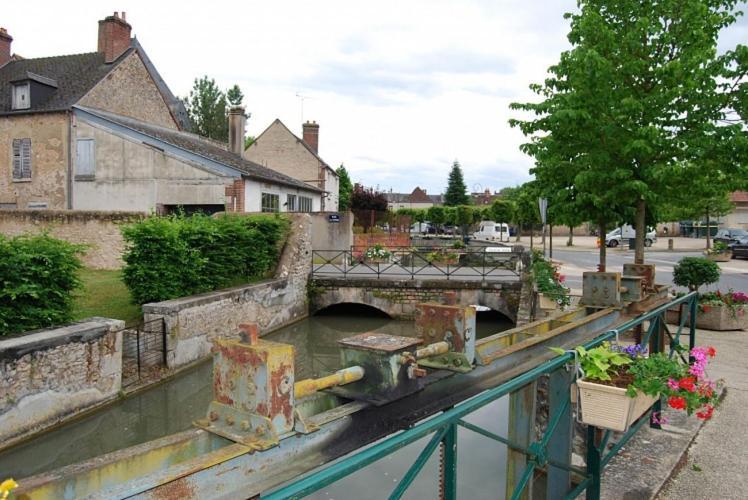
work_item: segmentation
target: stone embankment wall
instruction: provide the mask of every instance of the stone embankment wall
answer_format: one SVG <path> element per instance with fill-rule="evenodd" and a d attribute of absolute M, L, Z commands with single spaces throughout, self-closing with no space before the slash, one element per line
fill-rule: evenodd
<path fill-rule="evenodd" d="M 167 336 L 167 366 L 174 368 L 201 359 L 211 353 L 212 339 L 238 337 L 238 325 L 244 323 L 257 323 L 262 334 L 297 321 L 308 315 L 307 298 L 307 283 L 311 269 L 311 220 L 309 214 L 293 214 L 291 218 L 291 232 L 285 245 L 273 279 L 223 290 L 156 303 L 143 305 L 144 318 L 146 322 L 160 318 L 164 319 Z"/>
<path fill-rule="evenodd" d="M 58 328 L 40 331 L 22 336 L 0 340 L 0 443 L 5 446 L 43 428 L 50 426 L 66 417 L 117 396 L 121 388 L 122 356 L 122 337 L 123 321 L 101 318 L 92 319 Z"/>
<path fill-rule="evenodd" d="M 85 266 L 97 269 L 119 269 L 123 264 L 121 257 L 124 250 L 124 242 L 120 230 L 121 225 L 131 223 L 146 217 L 145 213 L 131 212 L 70 211 L 65 210 L 0 210 L 0 233 L 10 236 L 14 236 L 26 233 L 39 233 L 47 230 L 50 236 L 78 244 L 87 245 L 87 252 L 80 257 Z"/>

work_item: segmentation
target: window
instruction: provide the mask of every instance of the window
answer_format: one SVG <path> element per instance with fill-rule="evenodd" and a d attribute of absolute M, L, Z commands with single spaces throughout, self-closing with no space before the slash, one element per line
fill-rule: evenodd
<path fill-rule="evenodd" d="M 288 194 L 287 197 L 287 201 L 286 205 L 288 213 L 289 212 L 295 212 L 297 209 L 297 196 L 292 194 Z"/>
<path fill-rule="evenodd" d="M 12 153 L 13 157 L 12 162 L 12 177 L 14 181 L 18 181 L 31 180 L 31 138 L 25 138 L 23 139 L 14 139 L 12 143 Z"/>
<path fill-rule="evenodd" d="M 308 197 L 299 196 L 299 206 L 298 211 L 301 212 L 311 212 L 312 210 L 312 199 Z"/>
<path fill-rule="evenodd" d="M 261 198 L 261 212 L 279 212 L 279 194 L 262 193 Z"/>
<path fill-rule="evenodd" d="M 76 146 L 76 164 L 75 169 L 76 179 L 85 178 L 91 179 L 95 176 L 94 146 L 95 144 L 93 139 L 78 139 Z"/>
<path fill-rule="evenodd" d="M 30 108 L 30 87 L 29 83 L 19 84 L 13 85 L 12 94 L 12 109 L 26 109 Z"/>

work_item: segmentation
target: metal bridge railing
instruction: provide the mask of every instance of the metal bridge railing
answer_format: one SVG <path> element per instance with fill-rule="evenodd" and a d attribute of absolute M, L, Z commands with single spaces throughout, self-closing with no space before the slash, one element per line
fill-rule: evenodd
<path fill-rule="evenodd" d="M 516 280 L 521 271 L 523 250 L 519 248 L 500 247 L 467 248 L 459 249 L 437 247 L 405 247 L 387 248 L 388 256 L 380 259 L 366 258 L 367 247 L 352 247 L 347 250 L 312 250 L 312 278 L 415 279 L 473 280 L 487 281 Z"/>
<path fill-rule="evenodd" d="M 652 423 L 651 413 L 661 411 L 659 400 L 628 431 L 623 433 L 612 448 L 605 452 L 612 433 L 589 425 L 586 434 L 586 468 L 571 466 L 572 425 L 572 404 L 569 387 L 574 383 L 574 371 L 566 368 L 574 360 L 571 352 L 552 359 L 500 385 L 446 410 L 442 413 L 293 482 L 262 496 L 263 499 L 301 498 L 337 481 L 370 464 L 426 436 L 432 437 L 390 495 L 390 499 L 400 499 L 436 449 L 442 447 L 443 461 L 441 469 L 441 497 L 450 500 L 457 499 L 457 428 L 462 427 L 493 441 L 497 441 L 526 456 L 526 465 L 522 473 L 506 479 L 512 483 L 511 499 L 517 499 L 525 496 L 536 472 L 543 471 L 546 475 L 547 498 L 576 498 L 584 491 L 588 499 L 600 499 L 601 478 L 604 468 L 637 431 L 648 421 L 653 428 L 659 428 L 659 424 Z M 504 396 L 523 390 L 545 375 L 549 375 L 549 415 L 548 424 L 541 438 L 525 446 L 463 420 L 468 415 Z M 646 313 L 584 344 L 589 349 L 616 338 L 622 333 L 633 330 L 639 334 L 641 346 L 649 346 L 650 352 L 662 352 L 666 335 L 670 340 L 670 356 L 680 355 L 680 337 L 687 317 L 695 318 L 698 296 L 697 292 L 693 292 Z M 683 314 L 676 331 L 671 333 L 665 323 L 666 309 L 687 306 L 687 314 Z M 695 321 L 691 320 L 689 331 L 689 350 L 695 346 Z M 572 474 L 576 474 L 577 484 L 572 484 Z M 642 328 L 646 323 L 648 327 L 645 334 Z"/>

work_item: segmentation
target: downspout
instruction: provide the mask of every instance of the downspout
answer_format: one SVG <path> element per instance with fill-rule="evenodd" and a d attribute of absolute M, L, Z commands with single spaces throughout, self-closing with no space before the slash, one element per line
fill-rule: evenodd
<path fill-rule="evenodd" d="M 73 198 L 72 157 L 72 151 L 74 142 L 73 139 L 73 126 L 74 114 L 72 111 L 68 111 L 68 140 L 67 163 L 67 209 L 72 210 L 73 206 Z"/>

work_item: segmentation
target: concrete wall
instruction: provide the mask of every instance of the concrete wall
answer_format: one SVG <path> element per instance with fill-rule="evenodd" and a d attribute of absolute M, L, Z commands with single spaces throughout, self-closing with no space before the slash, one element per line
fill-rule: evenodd
<path fill-rule="evenodd" d="M 321 209 L 321 193 L 313 191 L 307 191 L 293 187 L 273 184 L 258 181 L 251 179 L 245 179 L 245 195 L 244 210 L 250 213 L 261 212 L 261 197 L 262 193 L 278 194 L 280 202 L 280 212 L 287 212 L 286 201 L 287 194 L 294 194 L 298 196 L 304 196 L 312 199 L 312 212 L 319 212 Z"/>
<path fill-rule="evenodd" d="M 312 249 L 317 250 L 348 250 L 353 244 L 353 214 L 350 212 L 339 212 L 340 222 L 329 222 L 329 213 L 321 213 L 311 214 L 312 232 Z"/>
<path fill-rule="evenodd" d="M 344 303 L 364 304 L 377 308 L 395 319 L 415 319 L 415 305 L 424 302 L 444 302 L 446 294 L 454 294 L 455 303 L 461 305 L 483 305 L 501 313 L 513 321 L 517 320 L 521 295 L 522 282 L 482 284 L 474 281 L 414 280 L 389 281 L 385 280 L 361 280 L 315 279 L 310 305 L 310 315 L 329 306 Z"/>
<path fill-rule="evenodd" d="M 311 267 L 311 217 L 307 214 L 296 214 L 291 216 L 292 230 L 284 249 L 273 279 L 254 284 L 183 298 L 158 303 L 144 304 L 143 309 L 145 321 L 164 318 L 167 335 L 167 363 L 170 369 L 205 357 L 210 354 L 212 340 L 221 337 L 238 337 L 238 325 L 244 323 L 258 323 L 261 333 L 266 333 L 308 316 L 307 297 L 307 283 Z"/>
<path fill-rule="evenodd" d="M 119 269 L 123 264 L 121 257 L 124 250 L 124 242 L 120 229 L 121 225 L 134 222 L 145 217 L 145 213 L 129 212 L 100 212 L 78 211 L 38 210 L 0 210 L 0 233 L 10 236 L 47 231 L 51 236 L 74 243 L 87 245 L 88 249 L 81 259 L 86 266 L 97 269 Z"/>
<path fill-rule="evenodd" d="M 66 113 L 46 113 L 29 115 L 7 116 L 0 118 L 0 204 L 15 204 L 15 208 L 23 209 L 28 208 L 30 203 L 41 203 L 52 209 L 67 209 L 66 195 L 68 155 L 68 118 Z M 31 181 L 12 181 L 12 140 L 31 138 L 32 170 Z"/>
<path fill-rule="evenodd" d="M 167 105 L 144 65 L 137 52 L 133 52 L 102 80 L 85 95 L 78 104 L 111 112 L 174 129 L 178 128 Z"/>
<path fill-rule="evenodd" d="M 117 135 L 110 130 L 79 118 L 73 133 L 75 139 L 94 139 L 95 173 L 93 178 L 80 176 L 74 165 L 73 208 L 77 210 L 115 210 L 152 212 L 160 205 L 204 204 L 224 205 L 226 198 L 225 187 L 233 182 L 233 177 L 222 176 L 198 167 L 184 160 L 176 158 L 163 151 L 134 140 Z"/>
<path fill-rule="evenodd" d="M 0 340 L 0 441 L 5 444 L 54 424 L 63 418 L 81 412 L 87 408 L 117 396 L 121 386 L 123 321 L 100 318 L 92 318 L 87 321 L 14 338 Z"/>

